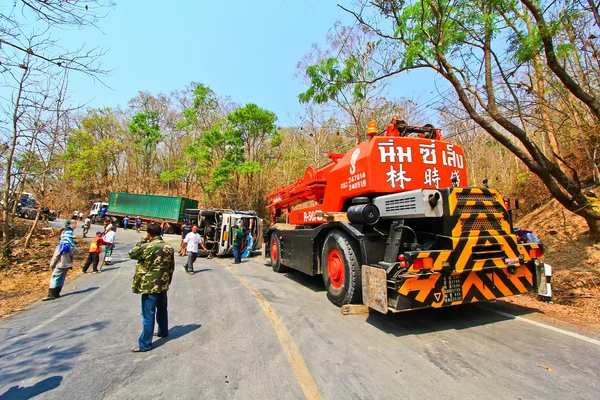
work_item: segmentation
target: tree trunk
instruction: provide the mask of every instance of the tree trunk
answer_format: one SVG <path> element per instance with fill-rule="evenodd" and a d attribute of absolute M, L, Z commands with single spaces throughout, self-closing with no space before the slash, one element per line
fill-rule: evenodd
<path fill-rule="evenodd" d="M 9 153 L 6 162 L 4 199 L 4 206 L 2 211 L 3 223 L 2 231 L 3 233 L 3 246 L 2 257 L 11 256 L 7 253 L 9 250 L 9 243 L 12 237 L 11 238 L 10 220 L 14 217 L 10 213 L 10 207 L 9 203 L 11 188 L 11 170 L 19 133 L 19 129 L 18 125 L 20 118 L 20 111 L 21 101 L 24 91 L 24 84 L 29 74 L 27 69 L 25 70 L 19 82 L 19 87 L 15 101 L 12 122 L 12 138 Z"/>
<path fill-rule="evenodd" d="M 38 223 L 42 208 L 42 206 L 41 205 L 38 209 L 36 216 L 30 229 L 26 237 L 26 239 L 24 244 L 24 248 L 27 249 L 29 246 L 30 241 L 33 234 Z"/>
<path fill-rule="evenodd" d="M 599 244 L 600 240 L 600 221 L 589 217 L 584 217 L 585 220 L 588 226 L 590 231 L 589 234 L 592 239 Z"/>

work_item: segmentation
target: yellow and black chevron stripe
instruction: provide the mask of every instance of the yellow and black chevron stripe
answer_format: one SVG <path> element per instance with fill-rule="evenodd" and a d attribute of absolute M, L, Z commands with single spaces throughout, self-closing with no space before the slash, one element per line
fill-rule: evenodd
<path fill-rule="evenodd" d="M 445 234 L 454 238 L 460 237 L 508 235 L 512 234 L 508 220 L 508 211 L 500 194 L 496 190 L 481 188 L 454 188 L 445 190 L 446 197 L 444 214 L 445 216 Z"/>
<path fill-rule="evenodd" d="M 449 188 L 441 190 L 445 199 L 444 205 L 443 232 L 436 237 L 440 243 L 445 243 L 446 250 L 420 251 L 408 251 L 403 253 L 409 267 L 406 273 L 397 277 L 396 287 L 401 297 L 397 303 L 400 310 L 428 307 L 439 307 L 494 299 L 524 293 L 533 290 L 534 282 L 534 267 L 533 260 L 541 257 L 541 246 L 537 244 L 519 244 L 516 236 L 512 232 L 508 217 L 508 211 L 500 194 L 495 190 L 483 188 Z M 419 268 L 415 268 L 415 262 L 418 258 L 424 261 L 418 264 Z"/>
<path fill-rule="evenodd" d="M 497 268 L 478 271 L 469 271 L 461 273 L 453 273 L 448 276 L 438 273 L 408 277 L 402 282 L 397 292 L 408 301 L 400 302 L 403 306 L 399 311 L 427 307 L 432 307 L 436 308 L 461 304 L 492 300 L 508 296 L 525 293 L 534 289 L 534 278 L 530 269 L 526 265 L 513 268 Z"/>

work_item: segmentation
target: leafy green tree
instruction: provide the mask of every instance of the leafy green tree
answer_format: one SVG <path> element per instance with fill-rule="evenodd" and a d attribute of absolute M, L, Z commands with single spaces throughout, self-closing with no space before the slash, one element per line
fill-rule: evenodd
<path fill-rule="evenodd" d="M 79 128 L 72 131 L 67 138 L 66 148 L 62 158 L 65 165 L 65 178 L 72 181 L 74 189 L 84 198 L 107 198 L 112 188 L 119 184 L 120 173 L 119 162 L 120 156 L 124 150 L 124 132 L 114 110 L 107 108 L 95 110 L 90 110 L 85 117 L 81 119 Z"/>
<path fill-rule="evenodd" d="M 164 172 L 162 178 L 174 181 L 183 181 L 185 186 L 185 194 L 190 191 L 192 184 L 198 183 L 205 193 L 209 195 L 211 191 L 210 183 L 207 178 L 211 172 L 213 156 L 210 143 L 204 141 L 205 132 L 212 130 L 221 117 L 219 107 L 219 99 L 209 87 L 202 84 L 192 84 L 191 88 L 192 100 L 190 105 L 183 110 L 182 117 L 177 123 L 177 128 L 185 133 L 183 139 L 183 158 L 178 160 L 173 169 Z"/>
<path fill-rule="evenodd" d="M 136 114 L 132 117 L 129 128 L 134 137 L 135 148 L 139 151 L 144 175 L 147 177 L 150 172 L 156 157 L 156 147 L 162 141 L 162 136 L 160 132 L 158 120 L 160 114 L 156 111 L 144 111 Z"/>
<path fill-rule="evenodd" d="M 240 206 L 252 208 L 260 208 L 264 205 L 263 168 L 274 148 L 281 144 L 281 137 L 276 128 L 276 115 L 272 112 L 261 108 L 254 104 L 249 104 L 235 110 L 228 115 L 224 124 L 205 135 L 204 143 L 207 150 L 220 152 L 222 156 L 212 173 L 211 189 L 215 190 L 229 184 L 228 190 L 230 194 L 229 198 L 236 198 Z M 242 191 L 240 185 L 243 177 L 245 185 Z"/>

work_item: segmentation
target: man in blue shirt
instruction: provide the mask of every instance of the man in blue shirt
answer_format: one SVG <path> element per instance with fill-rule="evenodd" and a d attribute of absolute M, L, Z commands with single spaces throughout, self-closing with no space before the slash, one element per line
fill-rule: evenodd
<path fill-rule="evenodd" d="M 125 229 L 126 231 L 128 226 L 129 220 L 130 220 L 128 216 L 124 216 L 126 217 L 123 220 L 124 231 Z"/>

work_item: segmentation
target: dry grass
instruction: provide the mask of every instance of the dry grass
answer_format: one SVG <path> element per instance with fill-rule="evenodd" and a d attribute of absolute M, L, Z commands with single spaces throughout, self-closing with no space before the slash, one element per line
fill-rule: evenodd
<path fill-rule="evenodd" d="M 592 241 L 587 234 L 588 228 L 584 219 L 565 210 L 556 200 L 552 200 L 519 220 L 515 225 L 525 229 L 533 230 L 540 239 L 544 245 L 545 261 L 553 267 L 552 287 L 554 304 L 545 304 L 530 297 L 520 296 L 508 299 L 509 302 L 535 308 L 550 316 L 583 326 L 600 332 L 600 245 Z"/>
<path fill-rule="evenodd" d="M 13 258 L 10 263 L 2 266 L 0 270 L 0 318 L 5 317 L 13 313 L 24 309 L 47 294 L 49 282 L 52 271 L 49 266 L 50 260 L 59 238 L 59 229 L 50 228 L 40 224 L 37 228 L 30 244 L 30 248 L 25 251 L 22 247 L 27 230 L 31 227 L 31 221 L 17 220 L 17 237 L 21 238 L 13 245 Z M 78 242 L 78 248 L 73 270 L 68 272 L 67 283 L 71 281 L 82 272 L 74 266 L 82 264 L 82 256 L 87 248 L 85 242 Z"/>

